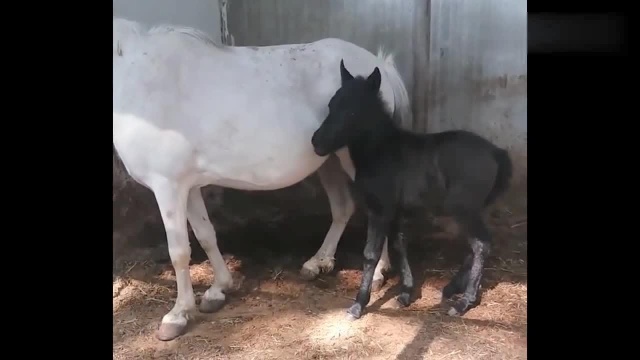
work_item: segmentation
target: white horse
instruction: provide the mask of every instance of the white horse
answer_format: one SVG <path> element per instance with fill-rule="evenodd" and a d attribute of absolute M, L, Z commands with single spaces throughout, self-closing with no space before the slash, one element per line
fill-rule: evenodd
<path fill-rule="evenodd" d="M 259 47 L 232 47 L 221 45 L 196 29 L 170 26 L 157 26 L 148 30 L 135 21 L 113 18 L 113 144 L 129 174 L 137 181 L 153 191 L 165 227 L 170 257 L 176 274 L 177 298 L 174 306 L 163 318 L 156 335 L 160 340 L 171 340 L 185 331 L 189 315 L 196 307 L 189 269 L 191 251 L 188 239 L 187 220 L 212 265 L 216 279 L 203 296 L 199 311 L 212 313 L 224 305 L 226 292 L 232 285 L 232 278 L 218 248 L 216 234 L 205 207 L 200 188 L 209 184 L 243 190 L 275 190 L 295 184 L 317 171 L 328 197 L 333 220 L 320 250 L 302 266 L 301 273 L 307 280 L 333 268 L 336 248 L 347 223 L 354 211 L 354 204 L 348 189 L 349 176 L 353 179 L 354 172 L 348 153 L 344 150 L 328 157 L 317 157 L 311 144 L 311 136 L 327 115 L 329 99 L 340 86 L 340 59 L 356 74 L 369 74 L 377 65 L 382 72 L 382 92 L 384 100 L 403 126 L 409 126 L 412 120 L 408 94 L 391 57 L 380 51 L 377 57 L 364 49 L 341 39 L 329 38 L 310 43 Z M 382 272 L 389 266 L 386 242 L 384 252 L 376 270 L 378 285 L 384 280 Z"/>

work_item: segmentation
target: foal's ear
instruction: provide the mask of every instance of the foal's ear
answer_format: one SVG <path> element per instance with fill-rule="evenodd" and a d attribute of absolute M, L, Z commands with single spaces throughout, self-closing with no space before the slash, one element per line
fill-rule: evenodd
<path fill-rule="evenodd" d="M 344 85 L 344 82 L 351 80 L 354 78 L 349 71 L 345 68 L 343 60 L 341 60 L 340 64 L 341 80 Z"/>
<path fill-rule="evenodd" d="M 372 72 L 367 79 L 367 82 L 372 90 L 376 92 L 380 90 L 379 89 L 381 84 L 381 74 L 378 67 L 374 67 L 376 68 Z"/>

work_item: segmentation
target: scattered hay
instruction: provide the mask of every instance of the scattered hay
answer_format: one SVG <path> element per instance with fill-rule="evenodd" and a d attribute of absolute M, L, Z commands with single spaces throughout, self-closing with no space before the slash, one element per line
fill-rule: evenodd
<path fill-rule="evenodd" d="M 373 295 L 368 311 L 358 321 L 347 321 L 345 309 L 350 305 L 359 286 L 361 270 L 340 269 L 313 282 L 301 281 L 298 275 L 299 263 L 288 266 L 268 265 L 256 265 L 249 259 L 224 256 L 237 287 L 228 296 L 228 304 L 219 312 L 212 314 L 194 313 L 193 324 L 187 334 L 171 342 L 161 342 L 155 339 L 154 333 L 162 317 L 174 305 L 176 294 L 175 276 L 170 263 L 159 264 L 147 259 L 132 258 L 121 262 L 113 286 L 114 334 L 113 359 L 223 359 L 227 360 L 270 359 L 462 359 L 527 359 L 527 345 L 526 224 L 512 228 L 513 222 L 500 218 L 503 223 L 496 232 L 497 252 L 490 260 L 487 267 L 481 304 L 461 317 L 450 317 L 439 304 L 442 288 L 452 276 L 455 267 L 441 264 L 439 259 L 422 267 L 427 279 L 421 289 L 421 297 L 406 309 L 395 309 L 389 306 L 397 279 L 391 278 L 380 292 Z M 215 277 L 208 260 L 190 267 L 194 288 L 199 297 L 210 285 Z"/>

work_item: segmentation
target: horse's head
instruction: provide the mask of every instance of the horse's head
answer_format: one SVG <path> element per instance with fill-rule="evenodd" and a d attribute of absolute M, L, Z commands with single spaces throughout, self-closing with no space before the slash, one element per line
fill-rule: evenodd
<path fill-rule="evenodd" d="M 368 114 L 374 109 L 378 109 L 379 100 L 379 92 L 381 81 L 381 74 L 377 66 L 366 80 L 362 77 L 353 77 L 345 67 L 342 59 L 340 63 L 341 79 L 341 85 L 329 102 L 329 114 L 314 134 L 311 141 L 315 152 L 318 156 L 325 156 L 346 146 L 362 132 L 367 121 Z"/>

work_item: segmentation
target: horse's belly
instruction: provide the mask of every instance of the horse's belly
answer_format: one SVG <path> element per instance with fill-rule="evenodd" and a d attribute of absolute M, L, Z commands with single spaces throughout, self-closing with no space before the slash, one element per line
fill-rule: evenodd
<path fill-rule="evenodd" d="M 314 172 L 327 159 L 316 155 L 311 144 L 311 138 L 316 126 L 312 126 L 308 118 L 298 118 L 289 121 L 275 122 L 266 121 L 264 117 L 261 124 L 256 123 L 251 124 L 242 122 L 236 123 L 236 132 L 229 136 L 210 136 L 209 140 L 215 138 L 220 141 L 210 141 L 203 146 L 198 146 L 196 158 L 196 163 L 201 175 L 199 182 L 213 183 L 222 186 L 247 190 L 271 190 L 286 187 L 299 182 Z M 308 113 L 307 117 L 313 116 Z"/>
<path fill-rule="evenodd" d="M 282 149 L 266 149 L 262 153 L 254 152 L 247 152 L 228 154 L 221 153 L 213 158 L 209 156 L 198 156 L 197 161 L 199 172 L 198 183 L 202 185 L 210 184 L 242 190 L 274 190 L 290 186 L 299 182 L 317 170 L 326 159 L 317 156 L 311 151 L 304 151 L 300 148 L 292 147 L 292 151 L 288 153 Z"/>

